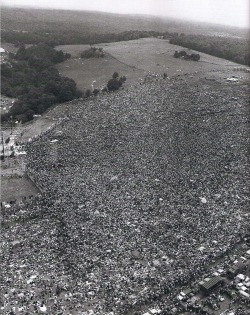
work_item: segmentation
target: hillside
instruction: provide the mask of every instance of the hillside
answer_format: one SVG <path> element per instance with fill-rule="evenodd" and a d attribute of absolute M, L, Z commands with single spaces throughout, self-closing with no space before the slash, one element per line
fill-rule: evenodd
<path fill-rule="evenodd" d="M 50 10 L 1 7 L 1 26 L 2 30 L 14 30 L 18 32 L 31 32 L 39 34 L 45 32 L 48 36 L 51 32 L 56 34 L 83 33 L 87 35 L 110 33 L 118 33 L 126 31 L 141 31 L 174 32 L 210 35 L 232 36 L 243 37 L 247 37 L 247 30 L 237 28 L 214 25 L 177 20 L 170 18 L 164 18 L 141 15 L 123 15 L 107 13 L 84 11 Z"/>
<path fill-rule="evenodd" d="M 7 244 L 18 239 L 23 248 L 10 251 L 8 246 L 3 247 L 2 273 L 4 281 L 8 281 L 8 288 L 15 288 L 16 294 L 29 290 L 31 286 L 36 288 L 36 299 L 44 301 L 49 313 L 53 314 L 66 305 L 77 313 L 93 309 L 93 314 L 107 314 L 112 311 L 116 314 L 132 314 L 149 304 L 159 305 L 168 315 L 175 305 L 174 298 L 181 286 L 207 272 L 206 267 L 211 261 L 229 253 L 234 245 L 244 239 L 249 227 L 249 162 L 248 158 L 249 136 L 249 86 L 246 82 L 206 81 L 205 74 L 200 77 L 190 75 L 138 85 L 128 90 L 99 96 L 85 101 L 76 101 L 56 107 L 50 113 L 55 119 L 62 118 L 62 122 L 27 146 L 28 157 L 27 170 L 44 190 L 42 196 L 21 207 L 13 207 L 3 213 L 3 227 L 12 224 L 12 229 L 4 228 L 3 241 Z M 51 155 L 51 140 L 56 138 L 57 131 L 61 131 L 61 136 L 56 143 L 56 161 Z M 56 290 L 60 303 L 56 304 L 49 298 Z M 33 306 L 31 300 L 26 303 L 28 312 L 32 314 Z M 11 301 L 12 295 L 4 294 L 4 305 Z M 46 298 L 41 290 L 46 282 Z M 220 77 L 228 77 L 228 72 L 221 72 Z M 15 269 L 19 270 L 20 278 L 16 279 Z"/>

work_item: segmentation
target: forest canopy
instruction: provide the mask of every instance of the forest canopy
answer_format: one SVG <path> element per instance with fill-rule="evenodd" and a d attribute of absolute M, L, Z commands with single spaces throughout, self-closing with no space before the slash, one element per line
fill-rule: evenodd
<path fill-rule="evenodd" d="M 57 69 L 52 66 L 71 57 L 69 54 L 65 54 L 61 51 L 57 51 L 48 45 L 43 43 L 30 47 L 26 49 L 24 45 L 21 46 L 15 55 L 13 54 L 9 62 L 2 65 L 1 78 L 1 94 L 17 99 L 8 113 L 1 115 L 2 122 L 8 120 L 11 114 L 16 119 L 21 120 L 25 122 L 32 119 L 34 114 L 41 114 L 53 104 L 61 102 L 69 101 L 77 97 L 81 96 L 81 92 L 77 89 L 76 84 L 73 80 L 66 77 L 61 77 Z"/>

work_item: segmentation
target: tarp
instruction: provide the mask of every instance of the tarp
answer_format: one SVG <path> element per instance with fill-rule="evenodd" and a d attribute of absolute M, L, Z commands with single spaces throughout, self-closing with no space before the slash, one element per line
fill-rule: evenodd
<path fill-rule="evenodd" d="M 216 277 L 214 277 L 209 280 L 204 282 L 204 283 L 200 286 L 204 289 L 208 291 L 209 290 L 216 286 L 218 284 L 223 282 L 223 278 L 218 276 Z"/>

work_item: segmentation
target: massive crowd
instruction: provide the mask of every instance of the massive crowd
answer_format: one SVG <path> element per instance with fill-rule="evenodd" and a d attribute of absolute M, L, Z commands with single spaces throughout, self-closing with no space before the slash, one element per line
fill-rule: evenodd
<path fill-rule="evenodd" d="M 245 236 L 249 222 L 248 212 L 249 202 L 249 174 L 247 155 L 248 127 L 247 86 L 221 82 L 221 87 L 186 76 L 181 78 L 145 83 L 117 93 L 105 94 L 81 102 L 77 101 L 53 109 L 53 117 L 61 118 L 60 123 L 27 145 L 27 172 L 42 189 L 42 193 L 26 203 L 3 210 L 1 254 L 3 258 L 1 264 L 2 281 L 1 308 L 4 314 L 133 314 L 144 309 L 144 305 L 154 304 L 170 314 L 175 305 L 174 298 L 177 289 L 202 275 L 212 261 L 224 255 Z"/>

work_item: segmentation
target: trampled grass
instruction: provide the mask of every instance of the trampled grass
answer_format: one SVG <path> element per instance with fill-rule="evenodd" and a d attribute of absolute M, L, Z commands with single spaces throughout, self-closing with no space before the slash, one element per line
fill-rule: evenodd
<path fill-rule="evenodd" d="M 39 191 L 36 187 L 31 180 L 26 177 L 16 177 L 2 176 L 1 179 L 1 201 L 10 201 L 18 199 L 19 200 L 23 198 L 24 197 L 28 197 L 34 195 L 36 195 Z"/>

